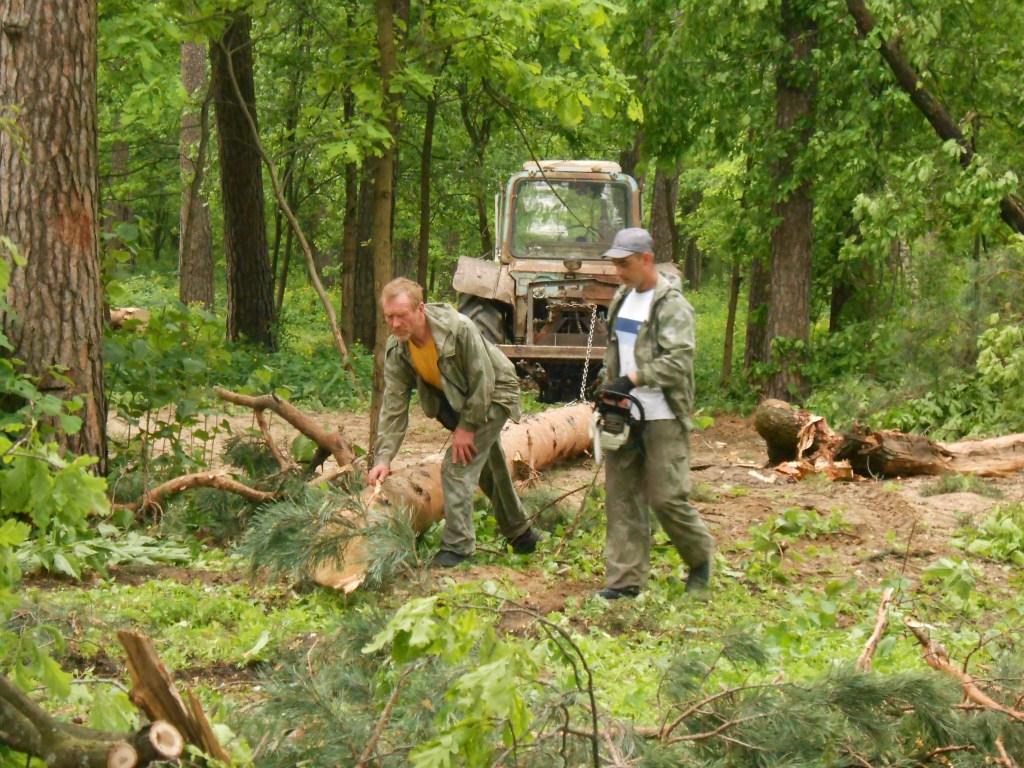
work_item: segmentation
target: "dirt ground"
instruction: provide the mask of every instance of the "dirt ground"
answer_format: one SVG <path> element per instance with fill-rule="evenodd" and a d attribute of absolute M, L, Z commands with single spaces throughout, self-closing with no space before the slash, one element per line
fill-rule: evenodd
<path fill-rule="evenodd" d="M 767 453 L 750 420 L 731 415 L 719 415 L 712 426 L 691 436 L 694 502 L 711 530 L 727 564 L 750 555 L 733 549 L 738 541 L 749 538 L 749 528 L 794 507 L 815 511 L 824 517 L 837 512 L 848 525 L 847 530 L 810 542 L 796 541 L 785 565 L 791 572 L 845 579 L 855 577 L 866 588 L 900 572 L 913 578 L 939 558 L 952 553 L 949 537 L 960 526 L 979 520 L 996 505 L 1024 500 L 1024 473 L 989 482 L 1003 494 L 999 499 L 966 492 L 926 496 L 920 491 L 935 478 L 917 478 L 831 482 L 818 477 L 794 483 L 766 469 Z M 494 578 L 506 581 L 528 596 L 524 604 L 542 614 L 561 609 L 568 598 L 585 596 L 601 585 L 596 582 L 571 582 L 517 565 L 513 567 L 485 564 L 455 570 L 451 575 L 458 580 Z M 412 407 L 410 429 L 394 468 L 443 455 L 449 433 Z M 577 509 L 583 492 L 594 476 L 593 462 L 588 456 L 545 470 L 533 481 L 556 495 L 567 494 L 565 506 Z M 368 437 L 368 416 L 360 413 L 319 414 L 322 425 L 341 430 L 348 440 L 365 448 Z M 229 434 L 249 430 L 259 435 L 252 414 L 238 408 L 226 418 L 230 428 L 219 433 L 212 451 L 217 455 Z M 279 417 L 270 414 L 270 427 L 275 439 L 285 448 L 297 433 Z M 982 579 L 1005 579 L 1005 572 L 997 565 L 978 564 Z M 503 543 L 480 541 L 482 548 L 500 548 Z M 329 459 L 324 469 L 330 471 L 333 461 Z"/>

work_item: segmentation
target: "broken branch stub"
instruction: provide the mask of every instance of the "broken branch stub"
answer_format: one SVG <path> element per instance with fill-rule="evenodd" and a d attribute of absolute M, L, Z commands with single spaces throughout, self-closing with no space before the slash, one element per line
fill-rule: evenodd
<path fill-rule="evenodd" d="M 231 759 L 214 734 L 208 720 L 198 702 L 192 695 L 188 694 L 188 704 L 180 695 L 168 671 L 157 655 L 150 638 L 142 633 L 122 630 L 117 632 L 118 638 L 125 650 L 129 672 L 132 680 L 130 699 L 153 720 L 163 720 L 173 725 L 184 739 L 212 757 L 230 765 Z M 165 735 L 157 735 L 157 744 L 166 739 Z"/>

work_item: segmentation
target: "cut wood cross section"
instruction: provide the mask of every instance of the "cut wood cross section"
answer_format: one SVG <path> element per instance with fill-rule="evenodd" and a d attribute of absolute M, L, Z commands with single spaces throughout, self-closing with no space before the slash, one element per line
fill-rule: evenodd
<path fill-rule="evenodd" d="M 520 423 L 507 425 L 500 437 L 512 476 L 523 478 L 558 461 L 575 457 L 591 447 L 589 427 L 593 411 L 591 405 L 583 403 L 550 410 L 524 418 Z M 425 530 L 430 524 L 443 520 L 444 510 L 440 459 L 395 470 L 384 482 L 379 495 L 371 504 L 379 510 L 407 508 L 412 511 L 412 525 L 416 531 Z M 316 571 L 314 578 L 317 583 L 350 592 L 358 588 L 365 576 L 368 565 L 365 547 L 361 539 L 356 537 L 349 539 L 341 555 L 341 564 L 337 566 L 327 562 Z M 376 493 L 375 489 L 367 489 L 362 500 L 365 507 L 371 506 L 370 495 Z"/>

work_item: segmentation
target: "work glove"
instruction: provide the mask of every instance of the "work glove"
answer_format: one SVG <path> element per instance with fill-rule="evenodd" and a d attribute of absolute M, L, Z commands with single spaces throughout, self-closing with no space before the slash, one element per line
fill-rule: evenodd
<path fill-rule="evenodd" d="M 608 382 L 602 389 L 602 393 L 609 393 L 628 394 L 635 386 L 628 376 L 621 376 Z"/>

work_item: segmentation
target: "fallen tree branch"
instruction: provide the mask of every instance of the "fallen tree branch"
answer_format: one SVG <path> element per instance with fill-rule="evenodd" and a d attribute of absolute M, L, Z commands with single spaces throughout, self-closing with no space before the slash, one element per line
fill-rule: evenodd
<path fill-rule="evenodd" d="M 396 682 L 394 687 L 382 712 L 374 726 L 372 733 L 357 762 L 355 768 L 365 768 L 375 753 L 377 746 L 385 728 L 390 720 L 394 708 L 401 692 L 413 668 L 409 666 Z"/>
<path fill-rule="evenodd" d="M 298 467 L 295 463 L 284 456 L 273 437 L 270 431 L 269 424 L 263 409 L 256 409 L 254 413 L 257 423 L 272 455 L 279 466 L 282 472 L 289 472 L 293 471 Z"/>
<path fill-rule="evenodd" d="M 1001 737 L 997 737 L 995 741 L 995 745 L 999 754 L 999 763 L 1005 768 L 1017 768 L 1017 764 L 1009 755 L 1006 750 L 1005 746 Z"/>
<path fill-rule="evenodd" d="M 958 680 L 967 699 L 985 709 L 1000 712 L 1017 721 L 1024 723 L 1024 713 L 1006 706 L 995 700 L 978 687 L 973 677 L 965 671 L 958 668 L 951 663 L 946 650 L 941 644 L 931 639 L 926 632 L 926 626 L 908 617 L 903 622 L 916 637 L 923 650 L 923 658 L 929 666 Z"/>
<path fill-rule="evenodd" d="M 226 470 L 214 471 L 188 474 L 169 480 L 146 492 L 139 501 L 132 503 L 118 503 L 113 506 L 118 509 L 125 509 L 138 513 L 153 508 L 158 508 L 164 498 L 193 488 L 208 487 L 235 493 L 251 501 L 260 503 L 278 499 L 278 494 L 252 488 L 230 477 Z"/>
<path fill-rule="evenodd" d="M 883 592 L 881 601 L 876 614 L 876 622 L 872 633 L 868 639 L 862 652 L 856 661 L 855 668 L 860 671 L 865 673 L 871 670 L 873 656 L 888 624 L 888 611 L 893 599 L 894 589 L 890 587 Z"/>
<path fill-rule="evenodd" d="M 14 750 L 43 761 L 51 768 L 141 768 L 157 761 L 174 760 L 182 754 L 184 741 L 179 731 L 167 721 L 157 720 L 148 724 L 135 733 L 110 733 L 56 720 L 27 696 L 5 676 L 0 675 L 0 742 Z"/>
<path fill-rule="evenodd" d="M 320 447 L 330 452 L 340 467 L 344 467 L 352 463 L 355 457 L 355 453 L 350 444 L 340 432 L 329 432 L 321 427 L 315 420 L 275 394 L 249 396 L 218 387 L 214 390 L 220 398 L 231 403 L 251 408 L 258 411 L 269 410 L 277 414 Z"/>

